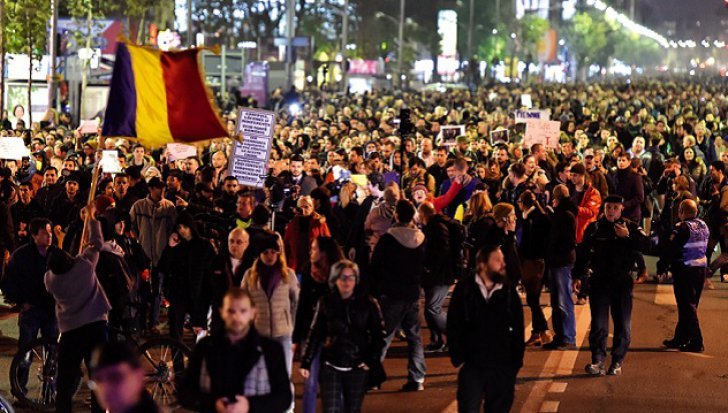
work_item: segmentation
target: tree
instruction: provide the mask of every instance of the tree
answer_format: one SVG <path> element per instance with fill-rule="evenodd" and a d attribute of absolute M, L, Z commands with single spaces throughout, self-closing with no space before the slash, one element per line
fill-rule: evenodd
<path fill-rule="evenodd" d="M 532 56 L 536 54 L 538 43 L 543 39 L 544 35 L 549 28 L 549 24 L 548 21 L 534 14 L 527 14 L 520 20 L 521 44 L 525 52 Z"/>
<path fill-rule="evenodd" d="M 3 25 L 4 34 L 3 39 L 9 53 L 27 54 L 29 61 L 27 87 L 27 99 L 28 105 L 26 109 L 29 117 L 29 128 L 32 123 L 32 100 L 31 102 L 33 64 L 34 60 L 38 61 L 44 56 L 47 40 L 47 23 L 51 14 L 50 0 L 17 0 L 5 4 L 4 13 L 7 18 Z"/>
<path fill-rule="evenodd" d="M 574 54 L 577 65 L 580 80 L 586 80 L 586 68 L 593 58 L 589 56 L 598 56 L 604 51 L 608 44 L 607 36 L 608 28 L 605 21 L 594 19 L 590 13 L 585 12 L 581 12 L 574 15 L 571 25 L 567 26 L 564 34 L 569 46 L 569 50 Z"/>
<path fill-rule="evenodd" d="M 5 59 L 6 55 L 5 46 L 5 38 L 6 40 L 5 32 L 7 28 L 7 22 L 5 10 L 5 0 L 0 0 L 0 114 L 5 107 L 4 96 L 4 87 Z"/>
<path fill-rule="evenodd" d="M 163 29 L 171 27 L 174 20 L 174 9 L 175 5 L 174 0 L 125 0 L 125 13 L 127 17 L 127 28 L 131 37 L 132 22 L 136 22 L 136 38 L 135 43 L 140 44 L 144 43 L 145 28 L 148 21 L 156 23 L 159 27 Z"/>
<path fill-rule="evenodd" d="M 77 29 L 72 33 L 79 45 L 84 44 L 83 48 L 88 54 L 92 50 L 94 34 L 98 19 L 102 19 L 109 13 L 117 8 L 117 3 L 103 0 L 67 0 L 67 4 L 68 12 L 74 21 Z M 81 101 L 79 111 L 80 116 L 83 116 L 85 104 L 85 94 L 88 81 L 88 73 L 90 62 L 90 56 L 83 56 L 82 60 L 82 68 Z"/>

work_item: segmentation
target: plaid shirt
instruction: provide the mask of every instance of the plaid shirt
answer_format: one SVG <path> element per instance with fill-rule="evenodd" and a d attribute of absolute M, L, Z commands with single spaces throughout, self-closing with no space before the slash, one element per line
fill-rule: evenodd
<path fill-rule="evenodd" d="M 271 389 L 269 377 L 262 348 L 258 345 L 257 349 L 261 356 L 245 378 L 244 387 L 244 396 L 249 397 L 266 395 L 271 393 Z M 200 374 L 199 388 L 202 393 L 211 393 L 211 381 L 206 361 L 203 358 Z"/>

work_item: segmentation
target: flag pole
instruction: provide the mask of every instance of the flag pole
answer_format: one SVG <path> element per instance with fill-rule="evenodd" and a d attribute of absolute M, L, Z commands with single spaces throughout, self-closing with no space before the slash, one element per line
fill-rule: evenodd
<path fill-rule="evenodd" d="M 95 164 L 92 176 L 91 184 L 89 192 L 87 205 L 94 202 L 97 188 L 98 178 L 100 174 L 101 166 L 101 159 L 103 152 L 104 139 L 102 135 L 99 135 L 98 146 L 96 154 Z M 79 248 L 78 255 L 82 252 L 88 237 L 88 227 L 90 216 L 87 214 L 84 219 L 84 222 L 81 240 L 79 244 Z"/>

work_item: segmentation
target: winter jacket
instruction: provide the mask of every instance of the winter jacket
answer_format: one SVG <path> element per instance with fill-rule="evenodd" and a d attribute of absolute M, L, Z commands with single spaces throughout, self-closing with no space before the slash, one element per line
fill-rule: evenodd
<path fill-rule="evenodd" d="M 624 199 L 622 216 L 634 222 L 641 222 L 642 214 L 642 205 L 645 199 L 644 187 L 644 183 L 640 175 L 628 168 L 626 169 L 618 169 L 614 175 L 615 194 L 622 196 Z"/>
<path fill-rule="evenodd" d="M 45 256 L 41 255 L 35 243 L 32 241 L 20 247 L 13 252 L 5 269 L 5 273 L 0 282 L 0 288 L 6 301 L 19 305 L 28 304 L 40 308 L 49 313 L 53 313 L 55 303 L 52 295 L 47 292 L 44 283 L 44 276 L 47 269 L 47 260 L 54 246 L 51 246 Z"/>
<path fill-rule="evenodd" d="M 373 252 L 379 240 L 395 222 L 394 219 L 394 212 L 395 206 L 382 201 L 370 211 L 366 218 L 364 225 L 365 234 L 366 234 L 369 240 L 369 250 Z"/>
<path fill-rule="evenodd" d="M 585 187 L 583 196 L 580 203 L 577 205 L 578 209 L 578 214 L 576 217 L 576 235 L 577 243 L 582 242 L 584 231 L 589 223 L 596 221 L 597 217 L 598 217 L 601 204 L 601 198 L 599 193 L 592 185 L 588 184 Z M 572 187 L 569 187 L 572 196 L 572 200 L 575 199 L 575 192 Z"/>
<path fill-rule="evenodd" d="M 424 272 L 422 278 L 422 286 L 425 288 L 444 285 L 451 285 L 453 276 L 453 267 L 451 249 L 456 246 L 450 246 L 450 235 L 448 227 L 444 217 L 439 214 L 435 214 L 423 229 L 425 236 L 425 253 Z"/>
<path fill-rule="evenodd" d="M 284 242 L 287 266 L 295 271 L 300 270 L 302 266 L 308 259 L 308 253 L 313 240 L 321 236 L 331 236 L 326 219 L 315 213 L 310 216 L 296 215 L 288 224 L 285 229 Z M 308 228 L 305 234 L 303 232 L 303 220 L 308 220 Z"/>
<path fill-rule="evenodd" d="M 578 209 L 570 199 L 566 198 L 561 200 L 550 216 L 551 226 L 547 239 L 546 262 L 551 268 L 557 268 L 567 266 L 573 266 L 576 259 L 575 246 L 576 248 L 576 216 L 578 213 Z"/>
<path fill-rule="evenodd" d="M 146 197 L 135 202 L 132 207 L 130 214 L 132 228 L 135 232 L 142 246 L 142 248 L 154 267 L 156 267 L 168 242 L 168 239 L 174 229 L 177 214 L 175 206 L 172 202 L 164 199 L 157 203 Z"/>
<path fill-rule="evenodd" d="M 468 239 L 467 243 L 470 249 L 468 262 L 472 270 L 474 270 L 477 254 L 483 247 L 490 245 L 496 245 L 500 246 L 505 258 L 507 275 L 509 279 L 513 284 L 517 284 L 522 277 L 519 254 L 516 245 L 515 232 L 507 232 L 503 229 L 497 226 L 495 220 L 492 216 L 485 216 L 471 223 L 468 228 Z"/>
<path fill-rule="evenodd" d="M 512 284 L 506 282 L 500 290 L 494 291 L 489 300 L 485 300 L 475 279 L 479 275 L 472 275 L 459 282 L 456 286 L 449 305 L 447 317 L 447 333 L 450 358 L 455 367 L 465 364 L 481 369 L 504 368 L 512 369 L 514 374 L 522 367 L 525 348 L 523 311 L 520 298 Z"/>
<path fill-rule="evenodd" d="M 255 323 L 256 330 L 264 337 L 278 337 L 291 336 L 294 329 L 299 297 L 299 287 L 297 278 L 293 270 L 289 269 L 288 282 L 280 281 L 270 298 L 262 287 L 259 279 L 254 287 L 249 281 L 251 270 L 246 271 L 241 284 L 241 287 L 248 289 L 254 301 L 257 312 Z"/>
<path fill-rule="evenodd" d="M 89 220 L 90 245 L 82 253 L 77 256 L 71 269 L 63 274 L 55 274 L 50 270 L 46 272 L 44 281 L 46 288 L 53 296 L 56 302 L 56 315 L 60 332 L 64 333 L 98 321 L 106 321 L 111 306 L 96 275 L 95 269 L 99 259 L 99 254 L 103 244 L 103 239 L 99 222 L 95 220 Z"/>
<path fill-rule="evenodd" d="M 537 208 L 533 206 L 530 210 L 522 212 L 521 231 L 521 238 L 519 248 L 519 257 L 523 260 L 535 260 L 544 259 L 547 249 L 547 244 L 550 231 L 550 225 L 549 218 Z"/>
<path fill-rule="evenodd" d="M 307 263 L 303 269 L 301 276 L 301 284 L 299 298 L 299 302 L 296 313 L 296 319 L 293 340 L 294 343 L 303 343 L 308 335 L 314 318 L 314 314 L 320 298 L 327 295 L 331 292 L 327 279 L 322 284 L 313 279 L 311 275 L 311 264 Z"/>
<path fill-rule="evenodd" d="M 419 229 L 401 225 L 396 225 L 388 230 L 380 239 L 375 248 L 373 253 L 370 270 L 374 292 L 381 296 L 385 296 L 391 299 L 411 302 L 419 299 L 422 275 L 424 270 L 425 250 L 425 236 Z"/>
<path fill-rule="evenodd" d="M 350 368 L 355 368 L 362 363 L 372 366 L 379 363 L 385 346 L 384 338 L 386 334 L 381 312 L 378 303 L 371 297 L 358 293 L 345 301 L 336 289 L 320 299 L 317 305 L 313 322 L 303 348 L 301 364 L 302 368 L 309 369 L 312 361 L 320 349 L 322 363 L 329 363 L 337 367 Z"/>

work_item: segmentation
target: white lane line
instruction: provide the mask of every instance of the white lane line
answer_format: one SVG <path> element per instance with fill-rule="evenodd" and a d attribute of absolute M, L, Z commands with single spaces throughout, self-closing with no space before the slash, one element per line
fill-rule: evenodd
<path fill-rule="evenodd" d="M 441 413 L 457 413 L 457 400 L 453 400 L 445 409 L 443 409 Z M 544 316 L 547 320 L 551 318 L 552 312 L 552 307 L 542 307 L 543 313 L 544 311 Z M 524 332 L 526 337 L 529 337 L 532 329 L 532 322 L 525 326 Z"/>
<path fill-rule="evenodd" d="M 559 406 L 560 402 L 558 401 L 544 401 L 542 404 L 540 410 L 539 408 L 539 413 L 557 413 L 558 411 Z"/>
<path fill-rule="evenodd" d="M 665 284 L 658 284 L 657 287 L 654 298 L 654 304 L 658 305 L 667 306 L 676 306 L 676 302 L 674 294 L 673 286 Z"/>
<path fill-rule="evenodd" d="M 568 383 L 566 382 L 553 382 L 550 387 L 549 390 L 550 393 L 564 393 L 566 390 Z"/>
<path fill-rule="evenodd" d="M 577 333 L 576 341 L 577 345 L 577 350 L 573 351 L 552 351 L 545 363 L 538 380 L 536 380 L 521 410 L 522 413 L 529 413 L 540 411 L 540 408 L 547 395 L 549 387 L 555 377 L 571 375 L 579 352 L 578 348 L 583 343 L 586 336 L 590 320 L 589 309 L 588 305 L 575 307 L 577 323 L 576 329 Z"/>

